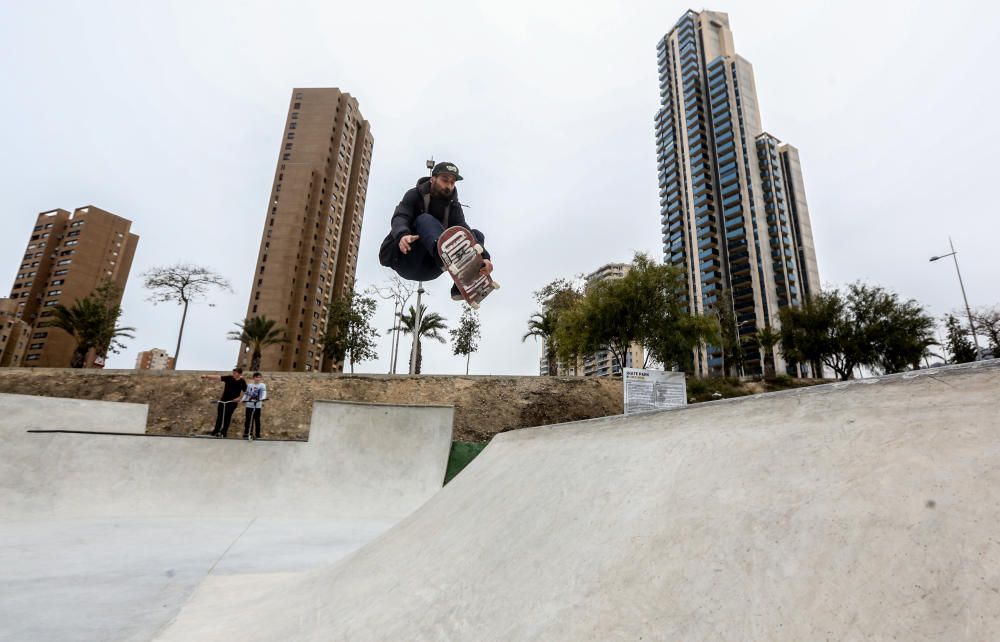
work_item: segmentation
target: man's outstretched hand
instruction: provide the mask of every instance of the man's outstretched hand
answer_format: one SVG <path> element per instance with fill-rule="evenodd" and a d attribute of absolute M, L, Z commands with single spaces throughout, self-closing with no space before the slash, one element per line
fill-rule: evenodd
<path fill-rule="evenodd" d="M 404 235 L 399 242 L 399 247 L 400 251 L 404 254 L 408 254 L 411 249 L 411 244 L 415 242 L 419 239 L 419 235 Z"/>

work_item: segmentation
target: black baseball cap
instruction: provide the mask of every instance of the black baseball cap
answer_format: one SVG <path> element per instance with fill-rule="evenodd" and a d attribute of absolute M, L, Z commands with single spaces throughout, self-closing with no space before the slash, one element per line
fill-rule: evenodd
<path fill-rule="evenodd" d="M 459 173 L 458 167 L 454 164 L 449 162 L 440 162 L 433 167 L 432 176 L 436 176 L 443 173 L 450 173 L 454 175 L 456 181 L 464 179 Z"/>

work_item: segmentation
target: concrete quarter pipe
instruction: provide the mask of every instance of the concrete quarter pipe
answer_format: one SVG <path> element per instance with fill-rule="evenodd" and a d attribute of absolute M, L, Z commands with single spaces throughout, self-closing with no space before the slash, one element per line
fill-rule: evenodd
<path fill-rule="evenodd" d="M 442 486 L 451 440 L 453 408 L 328 402 L 314 404 L 309 442 L 252 442 L 144 436 L 145 406 L 0 394 L 0 640 L 149 640 L 171 620 L 196 589 L 231 575 L 255 576 L 257 585 L 332 563 L 377 536 L 420 505 Z M 119 434 L 86 434 L 70 432 L 26 432 L 37 429 L 111 431 Z"/>
<path fill-rule="evenodd" d="M 389 532 L 332 566 L 255 589 L 245 583 L 192 600 L 157 640 L 213 639 L 218 634 L 241 640 L 988 640 L 1000 639 L 1000 362 L 918 372 L 696 406 L 680 410 L 597 420 L 502 434 L 454 481 Z"/>

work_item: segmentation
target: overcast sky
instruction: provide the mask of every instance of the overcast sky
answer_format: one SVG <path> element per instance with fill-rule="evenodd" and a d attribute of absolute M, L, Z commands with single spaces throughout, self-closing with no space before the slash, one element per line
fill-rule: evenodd
<path fill-rule="evenodd" d="M 229 369 L 238 347 L 224 336 L 244 316 L 291 88 L 336 86 L 356 96 L 375 138 L 357 277 L 360 288 L 385 282 L 392 273 L 378 265 L 377 250 L 396 202 L 423 172 L 427 157 L 457 162 L 466 180 L 459 184 L 469 223 L 485 231 L 501 289 L 482 306 L 483 339 L 471 363 L 472 374 L 537 374 L 541 346 L 520 340 L 535 306 L 531 293 L 557 277 L 570 277 L 645 250 L 661 257 L 653 119 L 658 103 L 656 42 L 691 5 L 680 2 L 339 2 L 7 2 L 0 4 L 0 128 L 4 149 L 0 163 L 0 293 L 12 283 L 35 217 L 41 211 L 92 204 L 130 219 L 140 239 L 124 301 L 123 324 L 137 327 L 136 339 L 109 366 L 131 368 L 140 349 L 174 348 L 181 309 L 147 302 L 140 274 L 151 267 L 186 261 L 210 266 L 231 280 L 235 290 L 190 310 L 179 366 L 183 369 Z M 764 129 L 800 150 L 822 282 L 833 287 L 858 280 L 885 286 L 941 315 L 962 305 L 953 264 L 926 260 L 946 251 L 953 236 L 971 305 L 1000 304 L 997 280 L 1000 217 L 996 198 L 999 90 L 995 50 L 1000 34 L 1000 4 L 983 2 L 787 1 L 709 5 L 729 14 L 737 51 L 754 65 Z M 466 363 L 445 344 L 425 347 L 425 373 L 462 373 Z M 457 323 L 461 307 L 448 298 L 448 278 L 428 284 L 428 308 Z M 359 365 L 359 372 L 387 372 L 390 340 L 384 332 L 377 360 Z M 391 303 L 378 311 L 378 328 L 391 326 Z"/>

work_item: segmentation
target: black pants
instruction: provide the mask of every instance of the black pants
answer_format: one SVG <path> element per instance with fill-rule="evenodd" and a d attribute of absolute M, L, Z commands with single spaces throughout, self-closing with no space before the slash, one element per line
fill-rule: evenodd
<path fill-rule="evenodd" d="M 219 402 L 217 405 L 217 416 L 214 430 L 212 434 L 216 435 L 220 434 L 224 437 L 226 437 L 237 404 L 236 401 L 228 403 Z"/>
<path fill-rule="evenodd" d="M 249 435 L 252 422 L 254 426 L 254 438 L 259 439 L 261 435 L 261 408 L 251 408 L 247 407 L 245 410 L 245 420 L 243 436 L 246 439 Z"/>
<path fill-rule="evenodd" d="M 414 232 L 420 236 L 419 240 L 411 246 L 409 254 L 402 254 L 397 245 L 393 249 L 392 268 L 404 279 L 416 281 L 431 281 L 442 275 L 442 269 L 438 263 L 436 246 L 438 239 L 445 229 L 439 220 L 428 214 L 420 214 L 414 222 Z M 480 245 L 485 244 L 485 235 L 480 231 L 473 228 L 472 233 Z"/>

